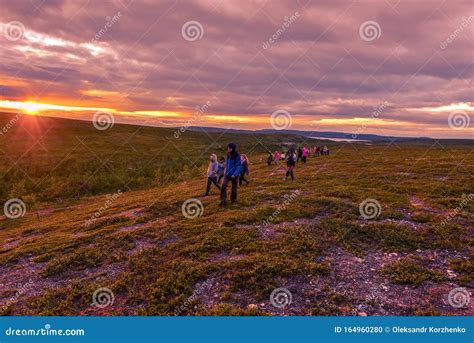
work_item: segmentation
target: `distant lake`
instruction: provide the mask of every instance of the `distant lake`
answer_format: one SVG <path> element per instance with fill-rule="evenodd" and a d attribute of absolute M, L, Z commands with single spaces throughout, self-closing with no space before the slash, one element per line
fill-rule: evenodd
<path fill-rule="evenodd" d="M 357 139 L 339 138 L 332 138 L 315 136 L 311 136 L 310 138 L 317 139 L 328 140 L 338 142 L 372 142 L 369 140 Z"/>

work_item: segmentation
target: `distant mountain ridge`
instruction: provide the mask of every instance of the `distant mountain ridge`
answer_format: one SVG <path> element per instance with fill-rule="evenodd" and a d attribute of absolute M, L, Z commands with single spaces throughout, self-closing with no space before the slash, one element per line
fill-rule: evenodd
<path fill-rule="evenodd" d="M 248 130 L 228 129 L 212 127 L 192 126 L 187 129 L 194 131 L 219 132 L 232 132 L 245 133 L 278 134 L 289 134 L 298 135 L 306 137 L 313 137 L 333 139 L 346 139 L 365 140 L 385 142 L 390 141 L 419 141 L 434 140 L 433 138 L 425 137 L 408 137 L 386 136 L 371 134 L 360 134 L 354 135 L 351 133 L 340 132 L 322 131 L 287 130 L 264 129 L 258 130 Z"/>

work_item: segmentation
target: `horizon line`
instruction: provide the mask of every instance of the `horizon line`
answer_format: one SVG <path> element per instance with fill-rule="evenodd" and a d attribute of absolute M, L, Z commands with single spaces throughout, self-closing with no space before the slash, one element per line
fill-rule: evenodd
<path fill-rule="evenodd" d="M 139 126 L 179 130 L 184 127 L 186 132 L 189 128 L 215 129 L 219 129 L 223 131 L 238 131 L 244 133 L 247 131 L 253 132 L 270 131 L 275 131 L 267 134 L 291 134 L 287 131 L 294 131 L 296 135 L 297 132 L 306 133 L 311 132 L 318 133 L 328 133 L 349 135 L 353 135 L 353 133 L 344 131 L 329 131 L 294 129 L 288 128 L 280 130 L 271 127 L 259 129 L 228 128 L 220 126 L 198 126 L 192 125 L 188 126 L 184 125 L 178 126 L 168 126 L 146 121 L 143 123 L 137 122 L 138 119 L 129 119 L 123 116 L 114 116 L 114 124 L 132 126 Z M 31 114 L 25 111 L 11 112 L 0 110 L 0 115 L 17 115 L 26 116 L 32 118 L 39 118 L 60 119 L 74 121 L 88 122 L 93 123 L 95 120 L 89 118 L 79 117 L 69 117 L 60 115 L 43 114 L 39 113 Z M 375 136 L 383 138 L 394 138 L 417 139 L 442 140 L 465 140 L 472 141 L 474 138 L 455 137 L 441 137 L 419 136 L 409 136 L 387 135 L 383 135 L 370 132 L 360 133 L 357 136 Z M 332 137 L 314 137 L 323 139 Z M 115 120 L 117 117 L 123 120 Z M 358 138 L 353 138 L 354 140 L 358 140 Z"/>

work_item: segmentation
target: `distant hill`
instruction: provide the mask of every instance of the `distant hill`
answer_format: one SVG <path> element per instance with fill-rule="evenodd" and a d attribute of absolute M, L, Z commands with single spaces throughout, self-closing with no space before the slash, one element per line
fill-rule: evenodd
<path fill-rule="evenodd" d="M 289 134 L 307 137 L 313 137 L 333 139 L 349 139 L 366 140 L 383 142 L 398 141 L 432 141 L 432 138 L 424 137 L 407 137 L 385 136 L 373 134 L 358 134 L 356 138 L 350 133 L 339 132 L 321 131 L 288 130 L 263 129 L 261 130 L 243 130 L 229 129 L 210 127 L 200 127 L 194 126 L 189 128 L 189 130 L 211 132 L 225 132 L 246 133 L 281 134 Z"/>
<path fill-rule="evenodd" d="M 286 130 L 265 129 L 259 130 L 246 130 L 230 129 L 211 127 L 192 126 L 187 129 L 193 131 L 206 132 L 211 133 L 222 132 L 238 134 L 276 134 L 297 135 L 303 137 L 311 137 L 321 139 L 327 138 L 329 140 L 334 139 L 362 141 L 366 140 L 376 144 L 391 143 L 403 143 L 426 144 L 433 144 L 437 141 L 441 142 L 444 144 L 464 145 L 465 144 L 469 145 L 474 144 L 474 139 L 468 139 L 442 138 L 418 137 L 409 137 L 387 136 L 372 134 L 358 134 L 355 140 L 352 133 L 323 131 Z"/>

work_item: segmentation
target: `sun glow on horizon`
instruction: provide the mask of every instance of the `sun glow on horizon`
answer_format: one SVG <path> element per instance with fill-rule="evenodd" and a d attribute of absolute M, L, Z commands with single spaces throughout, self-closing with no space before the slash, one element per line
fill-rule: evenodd
<path fill-rule="evenodd" d="M 133 111 L 117 108 L 67 105 L 62 105 L 55 103 L 45 103 L 28 100 L 21 101 L 0 99 L 0 110 L 5 108 L 7 112 L 21 112 L 30 116 L 49 116 L 85 120 L 93 120 L 94 113 L 103 112 L 113 115 L 119 123 L 143 125 L 143 121 L 152 126 L 158 123 L 163 126 L 180 126 L 188 120 L 196 120 L 196 115 L 191 112 L 180 112 L 169 110 L 138 109 Z M 316 118 L 309 116 L 293 114 L 292 119 L 293 125 L 290 129 L 300 130 L 304 131 L 310 129 L 340 131 L 348 132 L 358 128 L 365 128 L 370 127 L 372 131 L 383 130 L 383 134 L 390 134 L 387 130 L 392 131 L 404 130 L 407 134 L 407 127 L 411 130 L 415 129 L 427 136 L 433 135 L 440 136 L 445 135 L 445 130 L 431 125 L 414 123 L 404 119 L 361 117 L 335 118 Z M 203 126 L 225 127 L 229 126 L 240 129 L 263 129 L 271 127 L 270 114 L 240 114 L 209 113 L 200 115 Z M 458 110 L 469 111 L 474 108 L 470 103 L 457 103 L 448 105 L 426 109 L 426 114 L 441 115 L 447 111 Z M 115 95 L 101 90 L 94 90 L 89 94 L 102 95 Z M 468 127 L 462 129 L 467 133 L 473 130 Z M 446 114 L 446 125 L 448 125 L 448 119 Z M 130 107 L 130 103 L 124 105 Z M 108 99 L 112 100 L 113 96 Z"/>
<path fill-rule="evenodd" d="M 88 107 L 61 105 L 35 102 L 33 101 L 20 101 L 0 100 L 0 108 L 18 110 L 23 111 L 27 114 L 35 115 L 41 112 L 50 111 L 82 112 L 108 112 L 113 114 L 136 115 L 140 115 L 162 117 L 178 117 L 184 114 L 181 113 L 170 111 L 149 110 L 127 111 L 123 111 L 111 108 L 95 107 Z"/>
<path fill-rule="evenodd" d="M 106 111 L 113 112 L 113 109 L 105 108 L 86 107 L 70 106 L 60 105 L 54 104 L 40 103 L 32 101 L 18 101 L 0 100 L 0 108 L 14 109 L 18 110 L 22 110 L 30 114 L 37 113 L 41 111 L 55 110 L 70 111 Z"/>

